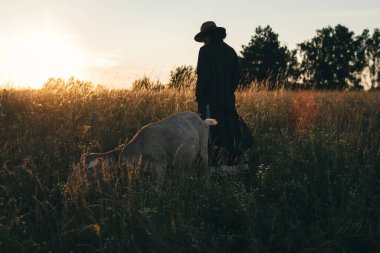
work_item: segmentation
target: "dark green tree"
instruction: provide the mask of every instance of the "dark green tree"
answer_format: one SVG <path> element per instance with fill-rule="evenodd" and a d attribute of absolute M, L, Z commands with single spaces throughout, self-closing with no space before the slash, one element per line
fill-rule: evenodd
<path fill-rule="evenodd" d="M 256 28 L 255 33 L 248 45 L 243 45 L 243 49 L 241 52 L 242 57 L 240 59 L 242 74 L 241 85 L 250 85 L 254 80 L 260 84 L 267 83 L 269 88 L 273 88 L 278 84 L 291 79 L 288 78 L 297 79 L 297 67 L 296 52 L 290 52 L 286 46 L 281 46 L 278 38 L 278 34 L 274 33 L 271 27 L 267 26 L 263 28 L 260 26 Z"/>
<path fill-rule="evenodd" d="M 174 88 L 180 90 L 184 90 L 188 89 L 193 88 L 195 87 L 196 79 L 196 74 L 194 69 L 193 66 L 189 65 L 183 65 L 178 67 L 170 72 L 170 79 L 168 85 L 169 88 Z"/>
<path fill-rule="evenodd" d="M 379 86 L 380 82 L 380 29 L 376 28 L 378 29 L 375 29 L 371 37 L 369 30 L 365 29 L 362 35 L 362 38 L 364 42 L 363 45 L 365 52 L 365 56 L 366 64 L 368 68 L 368 72 L 369 76 L 370 84 L 369 83 L 370 88 L 374 88 Z"/>
<path fill-rule="evenodd" d="M 300 66 L 300 65 L 297 59 L 298 49 L 293 49 L 295 50 L 288 51 L 286 61 L 287 59 L 287 68 L 285 73 L 286 87 L 291 88 L 300 88 L 298 82 L 301 75 Z"/>
<path fill-rule="evenodd" d="M 360 83 L 360 77 L 365 65 L 364 51 L 362 46 L 363 42 L 363 36 L 359 36 L 355 37 L 354 32 L 350 31 L 346 26 L 338 25 L 333 28 L 330 26 L 317 31 L 317 35 L 309 41 L 307 41 L 298 45 L 302 59 L 301 67 L 302 77 L 302 82 L 309 87 L 319 89 L 337 89 L 342 90 L 350 87 L 361 88 Z"/>

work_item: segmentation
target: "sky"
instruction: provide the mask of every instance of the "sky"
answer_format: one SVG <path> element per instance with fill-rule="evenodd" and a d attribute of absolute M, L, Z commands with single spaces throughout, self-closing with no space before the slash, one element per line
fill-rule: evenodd
<path fill-rule="evenodd" d="M 128 88 L 134 80 L 146 76 L 154 80 L 158 79 L 165 83 L 169 79 L 170 71 L 181 65 L 196 65 L 199 48 L 203 45 L 194 41 L 194 37 L 203 22 L 212 20 L 219 26 L 225 27 L 227 31 L 226 43 L 230 45 L 239 53 L 242 49 L 242 45 L 247 45 L 254 34 L 256 27 L 270 25 L 274 31 L 279 34 L 279 40 L 291 49 L 295 49 L 297 44 L 310 39 L 316 35 L 316 30 L 327 26 L 344 25 L 357 34 L 366 29 L 380 28 L 380 0 L 374 0 L 241 0 L 100 0 L 0 0 L 0 30 L 2 34 L 0 42 L 0 86 L 40 88 L 50 77 L 67 79 L 72 75 L 78 79 L 117 88 Z"/>

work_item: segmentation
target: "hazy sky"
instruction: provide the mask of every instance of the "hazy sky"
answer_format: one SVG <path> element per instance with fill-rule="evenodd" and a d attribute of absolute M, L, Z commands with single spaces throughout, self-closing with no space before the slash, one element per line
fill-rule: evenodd
<path fill-rule="evenodd" d="M 279 36 L 280 41 L 294 49 L 296 44 L 312 38 L 316 30 L 330 25 L 343 24 L 358 34 L 366 28 L 380 28 L 380 0 L 374 0 L 296 0 L 235 0 L 229 1 L 215 0 L 69 0 L 0 0 L 0 30 L 2 34 L 0 42 L 0 84 L 10 84 L 35 87 L 41 86 L 49 77 L 59 77 L 68 78 L 71 74 L 80 79 L 126 88 L 134 80 L 145 75 L 166 82 L 171 70 L 180 65 L 196 65 L 198 51 L 201 44 L 194 41 L 193 37 L 198 32 L 202 22 L 212 20 L 227 29 L 227 42 L 239 53 L 243 44 L 247 44 L 254 33 L 256 27 L 270 25 Z"/>

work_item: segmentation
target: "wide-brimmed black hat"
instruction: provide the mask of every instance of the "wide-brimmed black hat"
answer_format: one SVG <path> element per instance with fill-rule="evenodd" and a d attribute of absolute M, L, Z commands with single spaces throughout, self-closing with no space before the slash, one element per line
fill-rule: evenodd
<path fill-rule="evenodd" d="M 215 23 L 216 22 L 210 21 L 206 21 L 208 22 L 204 22 L 201 26 L 200 31 L 199 33 L 195 35 L 194 40 L 198 42 L 203 42 L 208 33 L 209 33 L 216 30 L 225 33 L 226 29 L 222 27 L 217 27 Z"/>

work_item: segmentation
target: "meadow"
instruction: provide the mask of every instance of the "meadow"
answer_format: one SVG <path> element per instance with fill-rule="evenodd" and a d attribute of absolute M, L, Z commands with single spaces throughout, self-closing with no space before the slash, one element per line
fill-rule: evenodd
<path fill-rule="evenodd" d="M 237 92 L 237 110 L 253 132 L 255 143 L 248 152 L 252 171 L 248 174 L 213 179 L 208 184 L 194 176 L 179 185 L 174 178 L 168 178 L 161 192 L 154 189 L 154 179 L 141 177 L 122 167 L 107 180 L 100 180 L 96 187 L 88 187 L 77 172 L 81 167 L 80 158 L 83 153 L 108 151 L 126 142 L 145 124 L 162 119 L 177 112 L 196 111 L 193 92 L 176 92 L 172 90 L 148 91 L 110 90 L 100 88 L 92 90 L 71 89 L 65 90 L 0 90 L 0 252 L 380 252 L 380 92 L 289 91 L 280 89 L 273 91 L 253 89 Z"/>

